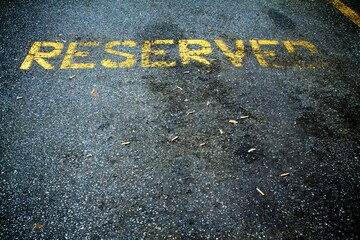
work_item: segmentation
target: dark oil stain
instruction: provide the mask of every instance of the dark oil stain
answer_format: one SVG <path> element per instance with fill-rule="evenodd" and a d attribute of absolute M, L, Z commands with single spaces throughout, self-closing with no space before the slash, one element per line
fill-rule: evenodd
<path fill-rule="evenodd" d="M 219 136 L 218 128 L 224 124 L 227 125 L 226 119 L 230 116 L 238 116 L 239 114 L 252 115 L 240 102 L 241 96 L 220 77 L 223 70 L 222 62 L 218 60 L 213 60 L 210 66 L 194 62 L 186 66 L 176 66 L 172 68 L 161 69 L 157 70 L 158 74 L 151 73 L 143 76 L 144 83 L 147 88 L 156 99 L 159 104 L 159 122 L 164 122 L 161 132 L 168 134 L 181 132 L 186 135 L 182 136 L 176 144 L 172 144 L 168 150 L 169 156 L 175 157 L 188 156 L 192 156 L 196 162 L 206 159 L 206 163 L 203 163 L 204 170 L 211 172 L 215 169 L 223 169 L 232 173 L 241 169 L 244 163 L 252 163 L 263 157 L 261 152 L 255 152 L 251 155 L 242 155 L 241 151 L 247 152 L 252 146 L 237 145 L 243 141 L 242 137 L 244 133 L 238 134 L 238 131 L 248 131 L 249 123 L 240 124 L 236 131 L 231 132 L 231 137 L 227 135 L 230 139 L 225 139 Z M 152 164 L 171 167 L 173 176 L 184 173 L 183 170 L 188 169 L 181 178 L 183 179 L 192 178 L 188 175 L 193 171 L 191 162 L 185 161 L 174 161 L 168 158 L 166 161 L 157 161 Z M 222 146 L 227 151 L 226 155 L 220 157 L 214 158 L 213 151 L 204 147 L 202 152 L 198 147 L 199 142 L 215 138 L 215 143 L 220 150 Z M 210 103 L 209 110 L 211 114 L 208 125 L 204 119 L 199 119 L 196 114 L 188 116 L 185 113 L 190 110 L 196 110 L 200 111 L 207 108 L 207 103 Z M 195 123 L 204 121 L 204 124 Z M 182 87 L 178 90 L 176 86 Z M 245 148 L 240 150 L 241 146 Z M 167 147 L 163 145 L 161 148 Z"/>
<path fill-rule="evenodd" d="M 195 62 L 185 68 L 181 66 L 163 70 L 163 74 L 158 76 L 150 75 L 143 76 L 142 78 L 146 80 L 146 84 L 149 90 L 159 96 L 167 107 L 164 113 L 170 113 L 174 114 L 180 111 L 185 111 L 187 103 L 188 102 L 199 104 L 206 104 L 206 100 L 215 99 L 224 106 L 231 107 L 230 99 L 228 100 L 230 94 L 225 86 L 217 76 L 221 71 L 221 66 L 216 62 L 209 66 L 208 66 Z M 176 86 L 181 86 L 181 90 L 176 88 Z M 183 72 L 189 72 L 186 74 Z"/>
<path fill-rule="evenodd" d="M 316 111 L 314 110 L 305 110 L 302 115 L 301 117 L 297 118 L 296 123 L 297 126 L 304 130 L 305 134 L 313 136 L 318 138 L 322 138 L 333 137 L 334 135 L 334 131 L 329 127 L 325 118 L 320 113 L 316 113 Z"/>
<path fill-rule="evenodd" d="M 268 12 L 268 14 L 271 19 L 275 25 L 277 27 L 283 30 L 292 30 L 296 28 L 296 24 L 288 17 L 277 10 L 275 9 L 269 9 Z"/>
<path fill-rule="evenodd" d="M 351 103 L 350 97 L 346 98 L 339 99 L 331 98 L 330 98 L 325 101 L 329 106 L 337 111 L 338 115 L 342 121 L 345 129 L 346 128 L 351 134 L 351 132 L 356 134 L 359 133 L 360 129 L 360 105 L 357 103 Z"/>
<path fill-rule="evenodd" d="M 271 65 L 276 65 L 281 67 L 279 68 L 289 68 L 293 67 L 308 68 L 315 68 L 313 67 L 320 68 L 326 66 L 326 62 L 323 60 L 319 54 L 313 54 L 309 53 L 305 54 L 301 54 L 295 53 L 296 54 L 291 54 L 279 55 L 274 58 L 270 58 L 266 61 Z"/>
<path fill-rule="evenodd" d="M 105 202 L 101 201 L 97 206 L 103 213 L 106 209 L 107 211 L 107 207 Z"/>
<path fill-rule="evenodd" d="M 360 131 L 360 106 L 348 107 L 341 107 L 342 103 L 336 106 L 341 106 L 338 108 L 337 109 L 338 111 L 342 117 L 343 120 L 346 127 L 347 128 L 352 131 L 356 133 L 359 133 Z M 343 106 L 347 106 L 346 104 Z"/>
<path fill-rule="evenodd" d="M 149 89 L 153 92 L 161 93 L 164 95 L 169 95 L 170 93 L 170 87 L 169 89 L 170 83 L 162 79 L 158 79 L 154 76 L 150 75 L 147 76 L 143 76 L 142 78 L 147 80 L 146 82 Z"/>
<path fill-rule="evenodd" d="M 234 151 L 234 155 L 241 161 L 243 161 L 248 164 L 251 164 L 256 162 L 259 160 L 263 159 L 264 155 L 259 149 L 254 150 L 256 151 L 249 152 L 250 149 L 254 148 L 255 145 L 245 144 L 243 144 Z"/>
<path fill-rule="evenodd" d="M 146 25 L 144 29 L 140 34 L 141 38 L 146 40 L 165 39 L 172 39 L 176 41 L 184 38 L 184 35 L 182 31 L 177 24 L 171 22 L 165 21 L 167 22 L 160 22 L 153 24 Z"/>
<path fill-rule="evenodd" d="M 79 162 L 79 161 L 82 156 L 82 154 L 80 154 L 74 151 L 68 151 L 64 153 L 63 153 L 62 157 L 62 161 L 65 163 L 75 163 Z"/>
<path fill-rule="evenodd" d="M 109 128 L 110 127 L 110 123 L 108 122 L 106 122 L 102 124 L 98 127 L 98 131 L 99 130 L 103 131 Z"/>

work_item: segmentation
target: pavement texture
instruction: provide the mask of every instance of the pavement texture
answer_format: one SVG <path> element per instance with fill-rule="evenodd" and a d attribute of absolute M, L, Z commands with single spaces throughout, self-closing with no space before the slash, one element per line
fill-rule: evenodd
<path fill-rule="evenodd" d="M 1 60 L 0 83 L 0 203 L 0 239 L 358 239 L 359 200 L 360 60 L 360 28 L 326 0 L 254 1 L 197 1 L 193 0 L 175 1 L 125 1 L 4 1 L 0 2 L 0 55 Z M 286 65 L 280 68 L 260 66 L 249 43 L 252 39 L 289 40 L 307 40 L 317 47 L 319 55 L 315 60 L 305 50 L 295 56 L 279 51 L 274 61 Z M 134 40 L 138 45 L 130 50 L 137 58 L 134 67 L 112 69 L 101 66 L 100 61 L 107 56 L 103 49 L 104 44 L 116 40 Z M 60 56 L 49 60 L 54 66 L 54 70 L 46 70 L 35 61 L 29 70 L 19 69 L 33 44 L 38 41 L 58 41 L 65 46 Z M 69 42 L 88 42 L 99 41 L 102 47 L 92 47 L 86 61 L 97 63 L 94 69 L 59 69 Z M 178 42 L 183 39 L 201 39 L 211 42 L 212 54 L 205 58 L 212 59 L 210 66 L 194 61 L 184 66 L 180 60 Z M 147 68 L 140 65 L 142 41 L 171 38 L 175 44 L 163 46 L 169 54 L 154 56 L 155 61 L 174 59 L 176 66 Z M 242 67 L 234 67 L 214 43 L 214 39 L 221 39 L 233 48 L 236 39 L 245 40 L 245 55 Z M 324 62 L 322 67 L 302 67 L 299 63 L 309 61 Z M 343 1 L 355 11 L 359 9 L 358 1 Z M 236 119 L 237 125 L 228 121 Z"/>

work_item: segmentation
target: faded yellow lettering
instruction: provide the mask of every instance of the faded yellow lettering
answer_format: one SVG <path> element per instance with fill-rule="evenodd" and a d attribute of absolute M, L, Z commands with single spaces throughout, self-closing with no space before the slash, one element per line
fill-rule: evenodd
<path fill-rule="evenodd" d="M 318 53 L 317 48 L 311 43 L 307 41 L 302 41 L 296 40 L 298 41 L 284 41 L 284 45 L 289 53 L 294 54 L 295 52 L 295 46 L 302 46 L 306 48 L 312 53 Z"/>
<path fill-rule="evenodd" d="M 180 61 L 182 65 L 188 65 L 194 62 L 209 66 L 212 64 L 210 55 L 213 51 L 211 44 L 216 45 L 218 53 L 222 52 L 232 65 L 239 68 L 244 65 L 245 53 L 245 40 L 240 39 L 230 44 L 223 40 L 214 38 L 213 43 L 209 41 L 200 39 L 182 39 L 177 42 L 171 39 L 155 40 L 144 40 L 141 49 L 140 55 L 134 51 L 138 44 L 135 40 L 116 40 L 104 43 L 104 49 L 101 45 L 102 51 L 106 52 L 106 57 L 98 60 L 91 56 L 91 52 L 86 48 L 97 47 L 102 44 L 96 41 L 90 42 L 70 42 L 66 50 L 64 44 L 60 42 L 34 42 L 20 67 L 23 70 L 29 70 L 35 61 L 41 67 L 45 69 L 53 69 L 58 66 L 54 65 L 52 58 L 63 56 L 59 69 L 93 69 L 98 64 L 103 67 L 108 68 L 129 68 L 135 66 L 140 59 L 142 67 L 174 67 Z M 311 42 L 304 40 L 249 40 L 252 51 L 258 62 L 261 67 L 273 67 L 275 68 L 296 66 L 310 68 L 317 68 L 327 66 L 326 62 L 322 61 L 320 54 L 316 46 Z M 169 50 L 170 46 L 173 49 L 178 46 L 178 57 L 180 60 L 175 60 L 174 51 Z"/>
<path fill-rule="evenodd" d="M 318 51 L 314 44 L 311 43 L 311 42 L 300 40 L 297 40 L 293 41 L 284 41 L 284 45 L 287 50 L 291 55 L 295 55 L 296 53 L 296 47 L 302 47 L 308 49 L 313 55 L 318 57 L 319 55 Z M 321 61 L 318 58 L 316 62 L 312 61 L 313 63 L 306 64 L 299 64 L 303 67 L 311 68 L 322 67 L 326 66 L 326 63 Z"/>
<path fill-rule="evenodd" d="M 222 40 L 214 40 L 215 42 L 221 50 L 234 66 L 239 67 L 243 66 L 242 65 L 243 59 L 245 55 L 244 48 L 244 42 L 241 40 L 236 40 L 235 55 Z"/>
<path fill-rule="evenodd" d="M 135 55 L 118 51 L 113 49 L 113 47 L 123 45 L 129 47 L 134 47 L 136 46 L 136 42 L 128 40 L 124 41 L 116 41 L 108 42 L 105 46 L 105 52 L 109 53 L 110 54 L 121 56 L 126 58 L 126 60 L 118 63 L 107 59 L 102 60 L 101 63 L 104 67 L 111 68 L 128 68 L 132 66 L 136 63 Z"/>
<path fill-rule="evenodd" d="M 157 45 L 174 44 L 174 40 L 154 40 L 152 41 L 148 40 L 144 41 L 142 49 L 142 66 L 145 67 L 172 67 L 176 65 L 175 61 L 170 62 L 160 61 L 155 61 L 151 62 L 150 57 L 152 55 L 165 55 L 166 51 L 162 49 L 151 49 L 152 45 Z"/>
<path fill-rule="evenodd" d="M 190 60 L 192 59 L 203 64 L 207 65 L 211 65 L 210 61 L 200 56 L 203 55 L 207 55 L 211 53 L 212 53 L 211 45 L 208 41 L 195 39 L 191 39 L 189 40 L 179 40 L 179 48 L 180 56 L 182 64 L 186 65 L 190 64 Z M 202 48 L 200 49 L 189 49 L 189 45 L 198 45 Z"/>
<path fill-rule="evenodd" d="M 76 50 L 77 44 L 77 42 L 71 42 L 69 45 L 68 49 L 62 63 L 60 68 L 63 69 L 67 69 L 69 68 L 74 69 L 89 68 L 93 68 L 95 67 L 95 63 L 72 63 L 73 57 L 85 57 L 89 55 L 89 52 L 84 52 L 78 51 Z M 80 42 L 79 45 L 81 47 L 88 47 L 99 46 L 101 42 Z"/>
<path fill-rule="evenodd" d="M 254 53 L 259 63 L 262 67 L 269 67 L 269 63 L 265 60 L 265 57 L 275 57 L 276 55 L 275 51 L 269 50 L 261 50 L 261 45 L 279 45 L 279 42 L 276 40 L 249 40 L 250 43 Z M 274 67 L 281 67 L 281 66 L 274 64 L 271 65 Z"/>
<path fill-rule="evenodd" d="M 59 42 L 34 42 L 34 43 L 30 49 L 28 54 L 25 58 L 23 63 L 21 64 L 20 69 L 25 70 L 31 69 L 30 68 L 32 64 L 34 60 L 35 61 L 41 66 L 45 69 L 49 70 L 54 68 L 55 67 L 48 62 L 43 58 L 52 58 L 60 55 L 62 51 L 63 47 L 63 44 Z M 40 52 L 41 47 L 50 47 L 54 48 L 52 51 L 48 52 Z"/>

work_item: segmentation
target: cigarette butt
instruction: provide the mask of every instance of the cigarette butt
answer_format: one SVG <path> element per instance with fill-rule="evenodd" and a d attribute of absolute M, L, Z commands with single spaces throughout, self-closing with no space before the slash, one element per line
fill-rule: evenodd
<path fill-rule="evenodd" d="M 45 225 L 43 224 L 41 224 L 37 223 L 32 226 L 32 231 L 39 231 L 43 229 Z"/>
<path fill-rule="evenodd" d="M 88 158 L 94 157 L 93 156 L 93 154 L 90 153 L 85 156 Z"/>
<path fill-rule="evenodd" d="M 225 132 L 221 129 L 219 129 L 220 134 L 223 134 Z"/>
<path fill-rule="evenodd" d="M 202 143 L 198 146 L 202 147 L 206 145 L 206 143 Z"/>
<path fill-rule="evenodd" d="M 248 153 L 250 153 L 256 150 L 255 148 L 252 148 L 248 150 Z"/>
<path fill-rule="evenodd" d="M 90 93 L 92 94 L 90 95 L 96 96 L 97 94 L 97 92 L 94 88 Z"/>
<path fill-rule="evenodd" d="M 73 75 L 68 78 L 71 79 L 72 79 L 76 77 L 76 75 Z"/>
<path fill-rule="evenodd" d="M 183 88 L 182 88 L 178 86 L 176 86 L 176 88 L 182 91 L 183 91 Z"/>
<path fill-rule="evenodd" d="M 240 119 L 247 119 L 251 117 L 248 115 L 244 116 L 241 116 Z"/>
<path fill-rule="evenodd" d="M 173 137 L 171 140 L 172 142 L 176 141 L 179 137 L 177 136 Z"/>
<path fill-rule="evenodd" d="M 187 112 L 187 115 L 190 115 L 195 113 L 195 111 L 191 111 Z"/>
<path fill-rule="evenodd" d="M 255 189 L 263 196 L 265 196 L 265 193 L 263 192 L 258 188 Z"/>
<path fill-rule="evenodd" d="M 191 72 L 189 71 L 184 71 L 183 74 L 189 74 Z"/>
<path fill-rule="evenodd" d="M 282 177 L 289 176 L 291 174 L 289 173 L 283 173 L 279 175 Z"/>
<path fill-rule="evenodd" d="M 126 142 L 122 142 L 121 145 L 125 146 L 130 144 L 130 142 L 128 141 Z"/>
<path fill-rule="evenodd" d="M 17 96 L 16 99 L 17 100 L 23 99 L 23 97 L 19 96 Z"/>
<path fill-rule="evenodd" d="M 237 124 L 239 122 L 235 120 L 229 120 L 229 123 L 233 124 Z"/>

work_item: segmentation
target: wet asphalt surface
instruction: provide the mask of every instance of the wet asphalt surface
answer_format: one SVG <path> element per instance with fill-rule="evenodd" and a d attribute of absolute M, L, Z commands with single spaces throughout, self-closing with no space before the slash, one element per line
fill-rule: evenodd
<path fill-rule="evenodd" d="M 0 100 L 0 190 L 0 239 L 358 239 L 356 223 L 359 219 L 359 183 L 360 29 L 326 1 L 295 0 L 289 1 L 152 1 L 1 1 L 0 26 L 1 45 Z M 58 69 L 65 53 L 52 60 L 55 70 L 45 70 L 36 63 L 26 72 L 19 67 L 35 41 L 60 41 L 66 48 L 69 42 L 98 41 L 102 43 L 124 39 L 136 41 L 139 45 L 131 50 L 136 56 L 137 64 L 132 68 L 108 69 L 98 64 L 105 56 L 102 48 L 93 48 L 88 60 L 97 64 L 94 69 Z M 252 53 L 250 39 L 303 40 L 310 41 L 318 48 L 324 67 L 306 68 L 291 64 L 305 59 L 290 59 L 286 52 L 279 52 L 277 60 L 290 65 L 284 68 L 262 68 Z M 169 56 L 176 60 L 176 66 L 168 68 L 143 68 L 140 63 L 142 40 L 173 39 L 176 43 L 168 47 Z M 179 60 L 176 42 L 182 39 L 205 39 L 213 44 L 212 63 L 209 67 L 195 62 L 185 66 Z M 230 45 L 237 39 L 245 40 L 244 67 L 235 68 L 214 45 L 213 39 L 221 39 Z M 355 1 L 343 1 L 355 9 L 359 6 Z M 230 119 L 237 120 L 238 124 L 228 123 Z M 290 173 L 282 178 L 281 173 Z"/>

